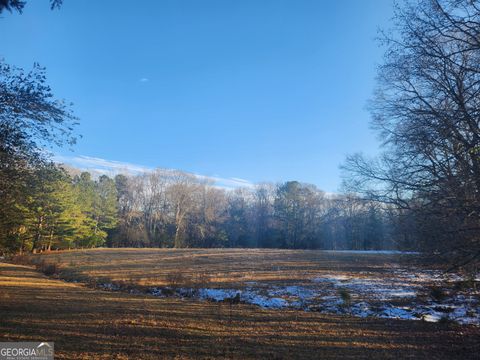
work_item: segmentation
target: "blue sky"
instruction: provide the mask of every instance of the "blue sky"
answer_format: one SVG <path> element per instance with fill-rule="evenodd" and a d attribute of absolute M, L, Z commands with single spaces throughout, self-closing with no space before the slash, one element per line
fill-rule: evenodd
<path fill-rule="evenodd" d="M 9 63 L 28 68 L 36 61 L 47 67 L 49 81 L 56 96 L 74 102 L 73 111 L 82 119 L 78 131 L 83 137 L 71 152 L 66 149 L 56 150 L 63 159 L 83 162 L 95 167 L 95 159 L 150 167 L 173 168 L 226 179 L 237 178 L 252 182 L 297 180 L 315 184 L 325 191 L 337 191 L 340 183 L 339 165 L 347 154 L 362 151 L 368 154 L 376 154 L 378 141 L 369 128 L 369 116 L 366 106 L 375 85 L 375 66 L 381 62 L 382 52 L 375 40 L 378 28 L 388 27 L 393 9 L 392 0 L 241 0 L 147 0 L 139 2 L 111 0 L 65 0 L 61 10 L 50 12 L 47 0 L 29 0 L 23 15 L 5 13 L 0 20 L 1 41 L 0 54 Z"/>

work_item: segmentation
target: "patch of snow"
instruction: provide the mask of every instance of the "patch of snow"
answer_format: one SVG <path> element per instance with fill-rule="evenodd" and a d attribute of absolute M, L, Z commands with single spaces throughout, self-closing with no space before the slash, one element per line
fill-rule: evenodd
<path fill-rule="evenodd" d="M 205 299 L 217 301 L 222 301 L 229 298 L 234 298 L 239 292 L 238 290 L 228 289 L 218 289 L 208 288 L 198 289 L 198 295 L 201 299 Z"/>
<path fill-rule="evenodd" d="M 417 293 L 414 291 L 412 290 L 403 289 L 399 290 L 389 290 L 389 296 L 392 297 L 398 297 L 402 298 L 407 297 L 413 297 L 417 296 Z"/>
<path fill-rule="evenodd" d="M 320 282 L 318 283 L 325 282 L 346 281 L 350 279 L 351 278 L 345 275 L 328 274 L 326 275 L 321 277 L 317 277 L 312 279 L 313 282 Z"/>
<path fill-rule="evenodd" d="M 390 250 L 325 250 L 325 252 L 330 253 L 336 253 L 357 254 L 376 254 L 395 255 L 417 255 L 421 253 L 417 252 L 406 251 Z"/>
<path fill-rule="evenodd" d="M 313 290 L 298 286 L 288 286 L 283 288 L 278 288 L 268 291 L 268 296 L 280 296 L 295 297 L 301 300 L 308 300 L 313 298 L 317 296 L 316 292 Z"/>
<path fill-rule="evenodd" d="M 353 305 L 352 305 L 350 310 L 352 315 L 360 317 L 366 317 L 374 315 L 374 311 L 372 311 L 370 306 L 368 303 L 364 302 L 360 302 Z"/>
<path fill-rule="evenodd" d="M 410 320 L 416 319 L 413 315 L 411 310 L 405 308 L 397 307 L 386 307 L 379 315 L 379 317 L 386 318 L 388 318 Z"/>
<path fill-rule="evenodd" d="M 276 297 L 270 298 L 265 296 L 250 294 L 248 294 L 248 296 L 243 297 L 242 300 L 244 299 L 245 302 L 250 304 L 257 305 L 263 308 L 283 308 L 288 306 L 288 302 L 284 299 Z"/>
<path fill-rule="evenodd" d="M 441 319 L 444 315 L 440 313 L 436 312 L 431 312 L 433 313 L 429 314 L 422 315 L 421 319 L 428 322 L 437 322 L 441 320 Z"/>
<path fill-rule="evenodd" d="M 150 293 L 156 296 L 172 296 L 188 297 L 212 301 L 222 301 L 233 298 L 239 294 L 241 302 L 259 306 L 263 308 L 279 309 L 286 308 L 334 314 L 342 314 L 360 317 L 373 317 L 409 320 L 422 320 L 434 322 L 447 318 L 462 324 L 469 324 L 480 325 L 480 318 L 479 299 L 473 294 L 448 295 L 440 303 L 424 297 L 417 298 L 417 294 L 428 294 L 428 288 L 432 283 L 440 286 L 446 278 L 440 271 L 433 270 L 405 269 L 393 267 L 391 271 L 386 273 L 364 273 L 357 276 L 334 273 L 328 273 L 322 276 L 311 279 L 311 283 L 304 286 L 291 285 L 285 286 L 261 286 L 261 282 L 246 282 L 249 286 L 241 290 L 236 289 L 206 288 L 197 289 L 187 288 L 172 289 L 168 288 L 156 288 L 150 289 Z M 346 289 L 351 297 L 351 301 L 345 303 L 339 295 L 339 289 Z M 402 305 L 394 305 L 398 299 L 402 299 Z M 114 291 L 114 286 L 108 286 Z"/>
<path fill-rule="evenodd" d="M 394 279 L 384 278 L 379 279 L 365 278 L 354 278 L 343 275 L 326 275 L 328 276 L 315 278 L 311 281 L 318 283 L 326 283 L 336 288 L 345 288 L 356 294 L 363 295 L 367 295 L 371 297 L 386 300 L 390 300 L 394 298 L 413 297 L 417 296 L 417 292 L 408 285 L 402 286 L 395 283 Z"/>

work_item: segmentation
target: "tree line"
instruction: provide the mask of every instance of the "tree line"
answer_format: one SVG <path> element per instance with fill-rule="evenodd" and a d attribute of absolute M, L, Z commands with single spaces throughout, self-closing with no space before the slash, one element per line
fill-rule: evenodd
<path fill-rule="evenodd" d="M 277 184 L 260 184 L 253 187 L 228 190 L 216 187 L 212 182 L 184 172 L 161 169 L 135 176 L 118 175 L 113 178 L 103 175 L 95 179 L 88 173 L 50 163 L 34 170 L 31 174 L 24 203 L 8 216 L 10 231 L 1 233 L 0 244 L 4 251 L 15 252 L 83 248 L 100 246 L 121 247 L 261 247 L 299 249 L 374 249 L 395 248 L 408 246 L 395 223 L 394 209 L 360 199 L 352 195 L 328 195 L 314 186 L 293 181 Z"/>
<path fill-rule="evenodd" d="M 367 202 L 352 196 L 328 196 L 313 185 L 292 181 L 279 184 L 259 184 L 251 188 L 240 188 L 232 190 L 221 189 L 194 175 L 178 171 L 158 169 L 152 172 L 130 177 L 122 175 L 116 176 L 119 222 L 106 241 L 109 246 L 200 247 L 262 247 L 328 249 L 377 249 L 396 246 L 390 213 L 377 203 Z"/>

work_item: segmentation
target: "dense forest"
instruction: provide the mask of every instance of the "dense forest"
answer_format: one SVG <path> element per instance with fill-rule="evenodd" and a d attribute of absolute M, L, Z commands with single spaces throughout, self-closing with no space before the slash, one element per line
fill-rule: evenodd
<path fill-rule="evenodd" d="M 326 194 L 312 185 L 291 181 L 278 184 L 260 184 L 252 188 L 225 190 L 190 174 L 172 170 L 158 170 L 136 176 L 94 177 L 52 163 L 46 149 L 51 146 L 69 146 L 75 144 L 75 118 L 68 103 L 55 99 L 46 82 L 45 70 L 36 63 L 30 72 L 0 61 L 0 240 L 1 252 L 33 251 L 101 246 L 210 247 L 262 247 L 340 249 L 412 249 L 440 257 L 455 266 L 478 264 L 480 256 L 480 7 L 476 1 L 458 0 L 409 1 L 397 7 L 391 31 L 382 33 L 380 41 L 385 48 L 384 63 L 379 67 L 377 88 L 370 104 L 373 127 L 381 139 L 382 152 L 378 158 L 371 159 L 360 154 L 349 156 L 344 163 L 344 194 Z M 8 1 L 0 3 L 0 10 L 21 10 L 25 2 Z M 58 7 L 62 2 L 51 1 L 52 7 Z"/>

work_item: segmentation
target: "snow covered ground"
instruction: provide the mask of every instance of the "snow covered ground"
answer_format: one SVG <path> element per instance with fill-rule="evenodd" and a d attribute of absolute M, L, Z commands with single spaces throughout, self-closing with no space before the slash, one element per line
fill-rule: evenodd
<path fill-rule="evenodd" d="M 432 321 L 449 320 L 464 324 L 480 325 L 479 292 L 452 292 L 450 284 L 463 279 L 459 275 L 454 274 L 446 276 L 439 271 L 427 270 L 409 270 L 393 266 L 388 272 L 359 274 L 337 273 L 326 273 L 319 277 L 307 279 L 300 285 L 288 285 L 284 286 L 246 282 L 242 289 L 202 288 L 153 288 L 149 290 L 155 296 L 181 296 L 213 301 L 223 301 L 233 298 L 239 294 L 241 302 L 267 308 L 282 309 L 286 308 L 335 314 L 346 314 L 361 317 L 373 317 Z M 437 295 L 431 290 L 433 286 L 437 291 Z"/>

